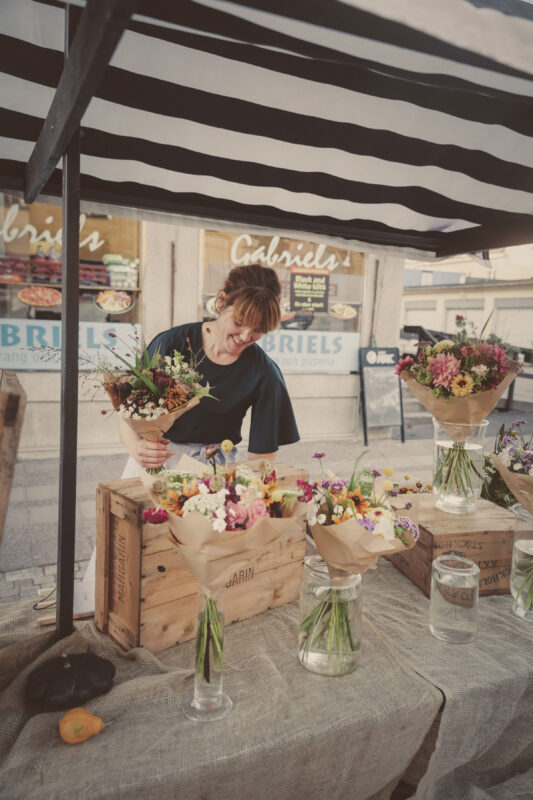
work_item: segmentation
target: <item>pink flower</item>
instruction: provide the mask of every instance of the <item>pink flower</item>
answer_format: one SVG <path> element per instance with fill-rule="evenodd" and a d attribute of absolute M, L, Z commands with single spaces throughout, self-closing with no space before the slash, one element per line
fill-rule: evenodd
<path fill-rule="evenodd" d="M 267 507 L 262 499 L 258 498 L 246 507 L 248 514 L 248 519 L 246 523 L 246 527 L 249 528 L 258 520 L 264 517 L 268 517 L 269 515 Z"/>
<path fill-rule="evenodd" d="M 248 516 L 248 510 L 242 503 L 229 501 L 226 504 L 227 530 L 235 530 L 244 527 Z"/>
<path fill-rule="evenodd" d="M 413 358 L 411 356 L 407 356 L 404 358 L 399 360 L 394 370 L 396 375 L 400 375 L 403 369 L 407 369 L 415 363 Z"/>
<path fill-rule="evenodd" d="M 429 364 L 429 368 L 433 375 L 433 385 L 436 387 L 441 387 L 448 389 L 453 379 L 460 372 L 460 362 L 453 354 L 438 353 Z"/>

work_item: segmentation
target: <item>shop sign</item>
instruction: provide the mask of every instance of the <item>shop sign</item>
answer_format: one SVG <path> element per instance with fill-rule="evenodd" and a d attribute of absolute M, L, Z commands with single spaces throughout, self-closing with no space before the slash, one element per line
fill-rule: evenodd
<path fill-rule="evenodd" d="M 329 272 L 326 270 L 321 270 L 301 269 L 292 267 L 291 271 L 290 292 L 290 311 L 311 310 L 315 312 L 327 312 L 328 308 L 329 282 Z"/>
<path fill-rule="evenodd" d="M 62 246 L 62 230 L 61 226 L 53 236 L 48 227 L 39 232 L 35 226 L 28 223 L 21 228 L 14 225 L 20 210 L 20 204 L 14 203 L 7 208 L 3 222 L 0 226 L 0 237 L 4 242 L 9 243 L 16 239 L 21 239 L 29 235 L 29 244 L 45 243 L 45 244 Z M 105 244 L 105 239 L 100 238 L 100 232 L 95 230 L 83 239 L 80 238 L 80 249 L 86 245 L 91 252 L 98 250 Z M 86 214 L 80 214 L 79 229 L 81 234 L 87 219 Z M 46 216 L 45 223 L 50 226 L 54 221 L 54 216 Z"/>
<path fill-rule="evenodd" d="M 0 319 L 0 369 L 19 371 L 61 371 L 61 323 L 53 320 L 10 319 Z M 79 371 L 90 371 L 104 361 L 111 363 L 115 360 L 105 346 L 115 348 L 115 352 L 124 357 L 131 354 L 136 341 L 141 339 L 141 326 L 123 323 L 117 324 L 90 322 L 79 322 Z M 116 358 L 116 365 L 122 366 L 121 362 Z"/>
<path fill-rule="evenodd" d="M 358 371 L 359 333 L 349 332 L 305 331 L 281 330 L 264 335 L 259 343 L 264 350 L 278 365 L 283 373 L 300 372 L 316 373 L 333 372 L 349 373 Z"/>
<path fill-rule="evenodd" d="M 246 265 L 258 263 L 270 267 L 280 266 L 324 270 L 331 272 L 341 265 L 349 266 L 349 252 L 346 257 L 345 262 L 340 261 L 334 253 L 326 254 L 326 245 L 320 244 L 314 249 L 308 250 L 303 254 L 299 251 L 309 247 L 309 243 L 300 242 L 295 246 L 296 253 L 286 250 L 278 250 L 281 240 L 280 236 L 273 236 L 267 245 L 262 245 L 252 250 L 253 240 L 249 234 L 242 234 L 236 237 L 232 244 L 230 254 L 232 265 Z"/>

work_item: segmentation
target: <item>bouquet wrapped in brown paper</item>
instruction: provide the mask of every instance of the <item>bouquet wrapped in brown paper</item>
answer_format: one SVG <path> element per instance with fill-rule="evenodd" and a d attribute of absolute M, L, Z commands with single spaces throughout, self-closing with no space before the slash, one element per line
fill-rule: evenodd
<path fill-rule="evenodd" d="M 446 339 L 420 349 L 416 361 L 410 356 L 399 361 L 396 371 L 407 384 L 417 399 L 434 416 L 438 445 L 433 484 L 442 496 L 438 505 L 445 510 L 469 511 L 473 509 L 473 501 L 481 492 L 483 449 L 478 441 L 466 441 L 471 437 L 478 438 L 480 432 L 478 428 L 493 409 L 520 369 L 520 365 L 509 357 L 505 348 L 500 345 L 466 338 L 463 331 L 454 341 Z"/>
<path fill-rule="evenodd" d="M 533 516 L 533 433 L 527 439 L 522 430 L 525 420 L 518 419 L 513 421 L 507 431 L 502 426 L 496 440 L 495 451 L 491 456 L 492 461 L 516 501 L 522 505 Z"/>
<path fill-rule="evenodd" d="M 305 514 L 305 507 L 298 503 L 299 491 L 292 488 L 282 488 L 278 485 L 273 467 L 266 464 L 260 475 L 247 464 L 226 464 L 217 475 L 215 463 L 208 472 L 205 465 L 183 456 L 175 471 L 164 470 L 157 475 L 142 474 L 142 480 L 153 502 L 168 513 L 169 537 L 190 569 L 195 575 L 207 599 L 205 612 L 199 621 L 197 640 L 196 670 L 204 680 L 208 681 L 209 660 L 206 656 L 206 648 L 212 646 L 214 655 L 222 653 L 222 635 L 221 616 L 212 597 L 223 587 L 231 574 L 248 566 L 258 553 L 266 548 L 294 523 L 296 516 Z M 221 444 L 222 450 L 232 450 L 233 444 L 227 440 Z"/>
<path fill-rule="evenodd" d="M 158 441 L 177 419 L 200 402 L 201 398 L 209 396 L 209 386 L 203 387 L 200 382 L 202 378 L 198 371 L 193 354 L 189 365 L 179 352 L 175 351 L 173 356 L 162 357 L 157 350 L 151 357 L 144 346 L 143 348 L 132 348 L 135 352 L 131 363 L 110 348 L 107 349 L 125 365 L 125 369 L 117 366 L 112 368 L 103 365 L 99 369 L 102 385 L 108 395 L 115 410 L 140 437 L 153 441 Z"/>
<path fill-rule="evenodd" d="M 413 547 L 418 539 L 417 516 L 418 498 L 416 493 L 398 493 L 392 481 L 380 480 L 383 476 L 379 470 L 357 469 L 364 452 L 357 459 L 350 480 L 344 480 L 331 473 L 323 474 L 320 480 L 300 485 L 312 510 L 308 523 L 317 551 L 326 563 L 330 575 L 334 577 L 343 572 L 361 574 L 376 564 L 380 555 L 388 555 Z M 321 640 L 326 642 L 328 654 L 338 657 L 352 643 L 346 602 L 338 599 L 338 594 L 332 591 L 322 598 L 300 624 L 300 660 L 305 663 L 305 654 Z M 322 464 L 325 454 L 317 451 L 314 455 Z"/>

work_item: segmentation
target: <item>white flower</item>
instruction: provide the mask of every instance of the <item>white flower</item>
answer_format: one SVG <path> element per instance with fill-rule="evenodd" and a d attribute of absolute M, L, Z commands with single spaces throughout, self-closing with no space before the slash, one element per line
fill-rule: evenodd
<path fill-rule="evenodd" d="M 320 524 L 321 525 L 325 524 L 326 520 L 326 515 L 324 514 L 319 514 L 317 518 L 316 519 L 319 525 Z"/>
<path fill-rule="evenodd" d="M 218 504 L 224 505 L 225 503 L 225 499 L 229 492 L 225 487 L 217 492 L 215 496 L 218 500 Z"/>
<path fill-rule="evenodd" d="M 533 476 L 533 465 L 529 470 L 528 474 L 531 476 Z"/>
<path fill-rule="evenodd" d="M 376 525 L 373 534 L 382 536 L 386 540 L 394 540 L 395 536 L 394 533 L 394 524 L 392 520 L 384 516 L 379 519 L 379 521 L 376 521 Z"/>
<path fill-rule="evenodd" d="M 246 488 L 243 484 L 236 484 L 235 487 L 235 491 L 238 497 L 240 497 L 242 495 Z"/>
<path fill-rule="evenodd" d="M 333 509 L 333 513 L 338 516 L 342 516 L 343 512 L 343 510 L 342 505 L 338 504 L 336 504 Z"/>
<path fill-rule="evenodd" d="M 312 516 L 308 518 L 308 524 L 311 525 L 316 525 L 318 521 L 316 516 Z"/>
<path fill-rule="evenodd" d="M 472 367 L 471 371 L 476 374 L 482 377 L 486 375 L 488 371 L 488 366 L 484 364 L 480 364 Z"/>
<path fill-rule="evenodd" d="M 226 526 L 225 519 L 218 517 L 216 517 L 216 518 L 212 520 L 212 526 L 214 530 L 218 532 L 222 532 L 225 530 Z"/>
<path fill-rule="evenodd" d="M 521 471 L 522 466 L 520 462 L 516 462 L 513 466 L 512 469 L 515 471 Z"/>
<path fill-rule="evenodd" d="M 225 519 L 225 516 L 226 512 L 224 506 L 221 506 L 216 509 L 215 510 L 215 516 L 220 519 L 223 518 Z"/>
<path fill-rule="evenodd" d="M 206 495 L 209 493 L 209 489 L 207 485 L 202 482 L 197 483 L 198 489 L 201 494 Z"/>

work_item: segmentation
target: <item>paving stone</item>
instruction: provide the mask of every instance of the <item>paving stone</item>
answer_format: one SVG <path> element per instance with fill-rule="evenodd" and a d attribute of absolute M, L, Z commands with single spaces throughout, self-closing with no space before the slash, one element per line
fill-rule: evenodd
<path fill-rule="evenodd" d="M 32 586 L 25 586 L 20 589 L 20 597 L 33 597 L 38 598 L 38 592 L 36 586 L 30 585 Z"/>
<path fill-rule="evenodd" d="M 5 581 L 15 581 L 19 582 L 23 580 L 28 579 L 32 581 L 38 578 L 43 575 L 43 567 L 30 567 L 24 569 L 12 571 L 7 571 L 5 574 Z"/>
<path fill-rule="evenodd" d="M 35 585 L 32 579 L 27 578 L 19 581 L 14 581 L 14 585 L 21 590 L 24 588 L 31 587 L 35 587 Z"/>
<path fill-rule="evenodd" d="M 56 576 L 57 574 L 57 564 L 55 563 L 53 564 L 45 565 L 43 568 L 45 574 L 47 575 L 51 575 Z"/>
<path fill-rule="evenodd" d="M 18 589 L 7 589 L 0 584 L 0 603 L 6 602 L 13 602 L 19 599 L 20 595 Z"/>

